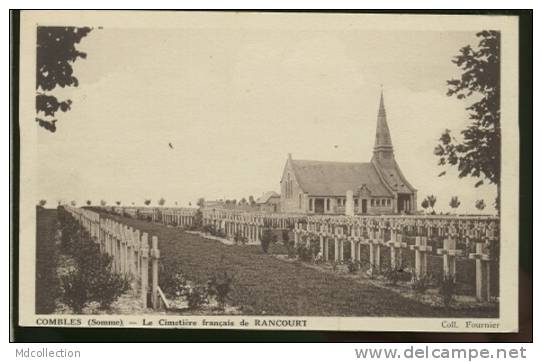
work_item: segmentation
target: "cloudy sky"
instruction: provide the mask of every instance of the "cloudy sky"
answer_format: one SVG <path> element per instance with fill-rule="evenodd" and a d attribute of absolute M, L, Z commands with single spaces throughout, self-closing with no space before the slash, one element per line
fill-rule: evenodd
<path fill-rule="evenodd" d="M 92 31 L 78 47 L 88 53 L 88 59 L 76 61 L 74 71 L 80 82 L 79 88 L 57 91 L 58 95 L 70 97 L 73 102 L 72 110 L 59 116 L 57 133 L 38 130 L 39 176 L 39 194 L 53 204 L 58 200 L 122 201 L 124 205 L 142 204 L 144 198 L 165 198 L 168 205 L 185 205 L 197 199 L 256 197 L 269 190 L 278 190 L 281 173 L 288 153 L 300 159 L 368 162 L 371 158 L 381 84 L 384 89 L 386 109 L 397 161 L 408 179 L 418 190 L 418 201 L 431 193 L 438 197 L 436 210 L 449 211 L 448 202 L 456 194 L 462 202 L 459 212 L 475 212 L 474 201 L 483 198 L 489 206 L 495 197 L 495 188 L 489 185 L 474 189 L 475 178 L 459 179 L 453 169 L 444 177 L 436 177 L 442 170 L 432 152 L 442 131 L 447 128 L 457 132 L 467 124 L 466 103 L 446 96 L 446 80 L 459 74 L 450 60 L 463 45 L 477 43 L 474 32 L 363 30 L 336 27 L 327 31 L 286 28 L 217 27 L 212 24 L 198 28 L 146 29 L 140 27 L 127 29 L 106 27 Z"/>

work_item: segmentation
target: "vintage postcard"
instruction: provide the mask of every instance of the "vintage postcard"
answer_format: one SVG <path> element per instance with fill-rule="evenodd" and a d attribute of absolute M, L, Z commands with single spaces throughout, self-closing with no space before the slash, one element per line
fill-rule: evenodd
<path fill-rule="evenodd" d="M 273 12 L 91 11 L 22 11 L 20 25 L 20 221 L 18 273 L 19 323 L 23 326 L 72 327 L 194 328 L 368 331 L 513 332 L 518 329 L 518 21 L 512 16 Z"/>

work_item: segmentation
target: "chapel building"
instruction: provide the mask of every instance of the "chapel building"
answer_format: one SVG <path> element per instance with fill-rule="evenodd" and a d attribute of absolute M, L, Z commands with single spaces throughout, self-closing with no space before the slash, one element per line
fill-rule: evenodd
<path fill-rule="evenodd" d="M 296 160 L 289 154 L 282 174 L 280 199 L 281 211 L 286 213 L 368 215 L 391 214 L 411 214 L 416 212 L 416 201 L 417 191 L 406 179 L 395 159 L 390 132 L 387 122 L 383 94 L 381 94 L 377 119 L 376 136 L 371 161 L 364 163 Z"/>

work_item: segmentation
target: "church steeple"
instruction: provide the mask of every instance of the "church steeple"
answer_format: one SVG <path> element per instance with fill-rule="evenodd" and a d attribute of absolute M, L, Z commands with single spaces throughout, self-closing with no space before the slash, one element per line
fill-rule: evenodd
<path fill-rule="evenodd" d="M 377 123 L 375 140 L 373 152 L 374 157 L 380 160 L 385 159 L 389 159 L 393 157 L 393 148 L 389 128 L 387 123 L 385 105 L 384 107 L 384 102 L 383 89 L 380 96 L 380 103 L 377 118 Z"/>

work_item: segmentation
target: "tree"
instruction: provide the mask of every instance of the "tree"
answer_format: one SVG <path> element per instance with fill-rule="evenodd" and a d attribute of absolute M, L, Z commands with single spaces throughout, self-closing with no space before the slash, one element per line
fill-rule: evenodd
<path fill-rule="evenodd" d="M 485 201 L 482 199 L 478 199 L 480 200 L 476 200 L 475 205 L 476 208 L 481 211 L 485 208 L 486 204 L 485 206 Z"/>
<path fill-rule="evenodd" d="M 44 207 L 46 205 L 47 201 L 44 199 L 40 199 L 38 203 L 40 207 Z"/>
<path fill-rule="evenodd" d="M 431 207 L 432 211 L 432 214 L 435 214 L 434 207 L 437 201 L 437 198 L 433 195 L 428 195 L 424 201 L 422 201 L 422 208 L 424 202 L 427 202 L 428 207 Z"/>
<path fill-rule="evenodd" d="M 205 204 L 205 199 L 202 197 L 200 197 L 197 201 L 197 205 L 199 208 L 203 208 Z"/>
<path fill-rule="evenodd" d="M 456 209 L 460 206 L 461 202 L 459 201 L 458 196 L 452 196 L 451 200 L 449 204 L 450 207 L 454 209 Z"/>
<path fill-rule="evenodd" d="M 87 206 L 90 206 L 92 202 L 90 201 L 92 200 L 87 200 L 86 202 Z"/>
<path fill-rule="evenodd" d="M 115 202 L 117 206 L 120 206 L 121 205 L 121 201 L 117 201 Z"/>
<path fill-rule="evenodd" d="M 248 201 L 251 206 L 254 206 L 256 203 L 254 197 L 251 195 L 250 195 Z"/>
<path fill-rule="evenodd" d="M 36 122 L 42 127 L 51 132 L 56 132 L 56 119 L 52 119 L 58 111 L 65 112 L 71 109 L 72 100 L 68 99 L 60 101 L 53 95 L 50 92 L 58 86 L 62 88 L 67 87 L 77 87 L 79 83 L 78 79 L 73 75 L 73 71 L 72 64 L 79 58 L 86 59 L 87 54 L 76 49 L 75 45 L 79 43 L 92 29 L 88 27 L 61 27 L 37 26 L 36 71 Z"/>
<path fill-rule="evenodd" d="M 463 72 L 460 79 L 448 80 L 448 96 L 455 96 L 461 100 L 472 97 L 477 100 L 465 109 L 469 112 L 470 125 L 461 131 L 462 139 L 458 141 L 448 129 L 442 134 L 434 151 L 435 155 L 439 157 L 439 165 L 444 166 L 448 164 L 458 168 L 460 178 L 467 176 L 481 178 L 473 185 L 478 188 L 486 180 L 491 184 L 497 184 L 497 197 L 494 205 L 499 211 L 500 183 L 501 141 L 500 126 L 500 31 L 481 31 L 476 34 L 480 40 L 476 50 L 469 45 L 460 49 L 460 54 L 451 59 Z M 445 171 L 438 176 L 444 175 Z"/>
<path fill-rule="evenodd" d="M 421 203 L 421 207 L 425 210 L 429 207 L 429 203 L 427 199 L 424 199 Z"/>
<path fill-rule="evenodd" d="M 151 199 L 145 199 L 144 202 L 145 205 L 148 206 L 151 204 Z"/>
<path fill-rule="evenodd" d="M 239 201 L 239 205 L 246 205 L 247 203 L 246 197 L 245 199 L 244 197 Z"/>
<path fill-rule="evenodd" d="M 106 206 L 107 205 L 107 201 L 103 200 L 101 200 L 100 203 L 101 206 Z"/>
<path fill-rule="evenodd" d="M 76 206 L 76 202 L 77 201 L 73 200 L 70 202 L 71 206 L 75 207 Z"/>
<path fill-rule="evenodd" d="M 161 198 L 160 198 L 158 202 L 159 206 L 164 206 L 166 201 L 163 197 Z"/>

